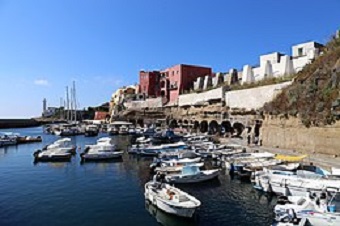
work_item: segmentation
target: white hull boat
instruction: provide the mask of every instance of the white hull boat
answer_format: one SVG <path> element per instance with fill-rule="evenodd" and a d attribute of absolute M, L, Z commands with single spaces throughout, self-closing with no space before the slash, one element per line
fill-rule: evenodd
<path fill-rule="evenodd" d="M 184 166 L 185 165 L 180 165 L 178 166 L 166 166 L 156 167 L 155 170 L 157 172 L 169 173 L 173 173 L 182 171 L 182 170 Z M 204 165 L 203 161 L 198 163 L 191 163 L 188 165 L 192 166 L 203 167 Z"/>
<path fill-rule="evenodd" d="M 180 174 L 173 174 L 165 176 L 165 181 L 169 183 L 196 183 L 214 179 L 214 178 L 218 177 L 220 169 L 208 170 L 206 170 L 200 171 L 199 167 L 195 166 L 185 166 Z"/>
<path fill-rule="evenodd" d="M 179 189 L 174 187 L 167 184 L 163 184 L 156 182 L 149 182 L 145 184 L 145 198 L 160 209 L 170 214 L 173 214 L 182 217 L 192 217 L 201 204 L 199 200 L 189 194 L 184 192 Z"/>
<path fill-rule="evenodd" d="M 84 152 L 80 155 L 83 162 L 84 161 L 92 161 L 109 160 L 114 159 L 121 158 L 123 154 L 123 152 L 117 150 L 115 145 L 111 143 L 111 138 L 107 137 L 102 138 L 98 139 L 97 144 L 93 145 L 89 145 L 86 147 Z"/>
<path fill-rule="evenodd" d="M 315 226 L 322 226 L 327 225 L 331 226 L 340 225 L 340 212 L 336 212 L 336 206 L 334 201 L 336 194 L 328 196 L 326 192 L 323 192 L 318 194 L 314 193 L 309 193 L 305 196 L 297 196 L 279 197 L 278 202 L 274 209 L 275 217 L 276 222 L 284 222 L 293 223 L 301 220 L 302 219 L 306 219 L 310 225 Z"/>
<path fill-rule="evenodd" d="M 309 192 L 314 192 L 319 193 L 324 190 L 329 191 L 340 192 L 340 179 L 329 179 L 324 176 L 317 173 L 302 170 L 298 170 L 297 173 L 286 171 L 264 170 L 266 171 L 261 171 L 255 172 L 255 187 L 266 192 L 272 192 L 281 195 L 305 196 Z"/>
<path fill-rule="evenodd" d="M 72 155 L 76 153 L 76 146 L 71 145 L 71 139 L 69 138 L 62 138 L 64 139 L 60 139 L 49 145 L 48 145 L 41 150 L 39 150 L 35 151 L 33 155 L 35 159 L 35 161 L 70 161 Z"/>

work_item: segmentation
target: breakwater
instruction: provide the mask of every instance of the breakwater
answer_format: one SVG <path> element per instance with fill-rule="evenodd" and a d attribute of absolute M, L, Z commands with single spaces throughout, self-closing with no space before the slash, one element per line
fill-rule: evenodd
<path fill-rule="evenodd" d="M 0 129 L 13 128 L 23 128 L 39 126 L 40 124 L 39 122 L 33 119 L 0 119 Z"/>

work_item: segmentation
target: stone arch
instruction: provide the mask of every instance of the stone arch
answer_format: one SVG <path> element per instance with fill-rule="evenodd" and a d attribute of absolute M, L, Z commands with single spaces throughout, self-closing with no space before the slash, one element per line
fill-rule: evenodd
<path fill-rule="evenodd" d="M 208 132 L 208 122 L 205 120 L 203 120 L 200 124 L 200 132 L 202 132 L 203 133 Z"/>
<path fill-rule="evenodd" d="M 196 120 L 192 123 L 194 124 L 194 128 L 199 128 L 200 126 L 200 125 L 199 121 Z"/>
<path fill-rule="evenodd" d="M 128 121 L 130 122 L 134 125 L 136 125 L 136 120 L 134 119 L 129 119 Z"/>
<path fill-rule="evenodd" d="M 240 137 L 245 128 L 245 127 L 242 123 L 238 122 L 235 122 L 233 125 L 234 132 L 236 136 L 236 137 Z"/>
<path fill-rule="evenodd" d="M 215 134 L 219 132 L 220 132 L 220 126 L 216 120 L 212 120 L 209 124 L 209 128 L 208 129 L 210 133 Z"/>
<path fill-rule="evenodd" d="M 262 126 L 262 122 L 261 120 L 257 120 L 255 121 L 254 132 L 255 144 L 259 144 L 262 145 L 262 141 L 260 139 L 260 129 Z"/>
<path fill-rule="evenodd" d="M 140 126 L 140 127 L 144 127 L 144 120 L 142 119 L 137 119 L 137 120 L 136 124 Z"/>
<path fill-rule="evenodd" d="M 190 122 L 186 119 L 184 119 L 183 122 L 184 124 L 188 125 L 189 123 Z"/>
<path fill-rule="evenodd" d="M 178 125 L 182 125 L 183 121 L 184 120 L 180 119 L 178 121 Z"/>
<path fill-rule="evenodd" d="M 223 121 L 221 124 L 221 131 L 222 129 L 224 133 L 229 136 L 229 135 L 233 134 L 234 130 L 230 122 L 231 121 Z"/>
<path fill-rule="evenodd" d="M 174 128 L 178 127 L 177 120 L 174 119 L 170 121 L 169 126 L 170 128 Z"/>
<path fill-rule="evenodd" d="M 164 80 L 160 82 L 162 83 L 160 84 L 161 86 L 161 88 L 165 88 L 165 81 Z"/>

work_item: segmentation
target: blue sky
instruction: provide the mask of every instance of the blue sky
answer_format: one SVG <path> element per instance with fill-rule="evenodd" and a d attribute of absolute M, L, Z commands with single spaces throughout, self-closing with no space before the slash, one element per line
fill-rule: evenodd
<path fill-rule="evenodd" d="M 245 64 L 258 64 L 258 55 L 270 52 L 278 51 L 290 54 L 290 45 L 312 40 L 325 43 L 340 25 L 340 1 L 336 0 L 319 1 L 303 0 L 287 0 L 283 1 L 263 0 L 240 0 L 236 1 L 220 0 L 74 0 L 0 0 L 0 118 L 11 118 L 30 117 L 40 115 L 42 107 L 42 99 L 46 96 L 49 106 L 59 105 L 60 97 L 64 96 L 66 85 L 71 85 L 72 81 L 76 80 L 79 102 L 82 107 L 99 104 L 108 101 L 112 92 L 120 86 L 138 83 L 138 70 L 143 69 L 150 70 L 163 68 L 180 63 L 203 65 L 212 67 L 214 71 L 228 71 L 231 67 L 240 68 Z"/>

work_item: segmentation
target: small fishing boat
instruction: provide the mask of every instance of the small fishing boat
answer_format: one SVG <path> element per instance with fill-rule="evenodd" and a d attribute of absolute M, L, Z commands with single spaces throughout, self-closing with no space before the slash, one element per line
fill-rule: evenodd
<path fill-rule="evenodd" d="M 38 150 L 34 152 L 33 156 L 34 156 L 36 162 L 39 161 L 70 161 L 72 156 L 76 153 L 76 146 L 71 145 L 71 139 L 69 138 L 62 138 L 64 139 L 60 139 L 49 145 L 45 146 L 42 150 Z"/>
<path fill-rule="evenodd" d="M 153 169 L 157 168 L 155 167 L 170 166 L 180 166 L 189 165 L 194 163 L 198 163 L 201 161 L 201 157 L 196 157 L 198 158 L 157 158 L 150 164 L 150 168 Z"/>
<path fill-rule="evenodd" d="M 187 148 L 187 145 L 183 142 L 176 142 L 178 143 L 167 144 L 157 145 L 153 145 L 146 147 L 148 148 L 141 149 L 140 154 L 148 156 L 158 156 L 158 154 L 166 152 L 171 152 L 174 150 L 183 150 Z"/>
<path fill-rule="evenodd" d="M 98 127 L 95 125 L 88 125 L 87 127 L 86 125 L 85 132 L 85 137 L 89 137 L 96 136 L 98 135 L 99 131 Z"/>
<path fill-rule="evenodd" d="M 107 137 L 97 139 L 97 143 L 93 145 L 87 145 L 83 153 L 80 154 L 82 161 L 94 161 L 109 160 L 122 158 L 122 156 L 123 152 L 118 150 L 114 144 L 111 144 L 111 138 Z"/>
<path fill-rule="evenodd" d="M 132 126 L 131 125 L 128 129 L 128 134 L 131 135 L 136 135 L 136 129 Z"/>
<path fill-rule="evenodd" d="M 191 166 L 203 167 L 204 166 L 204 162 L 199 162 L 197 163 L 188 163 L 181 165 L 161 165 L 160 167 L 156 167 L 155 170 L 155 172 L 165 173 L 165 174 L 181 172 L 184 166 L 190 165 Z"/>
<path fill-rule="evenodd" d="M 122 125 L 121 127 L 120 125 L 119 131 L 119 135 L 128 135 L 129 134 L 129 130 L 128 126 L 124 125 Z"/>
<path fill-rule="evenodd" d="M 15 145 L 19 142 L 17 142 L 18 135 L 13 133 L 1 133 L 0 136 L 0 147 L 4 146 L 8 146 Z"/>
<path fill-rule="evenodd" d="M 201 206 L 201 202 L 194 197 L 183 191 L 170 185 L 162 183 L 151 181 L 145 184 L 145 199 L 149 200 L 152 204 L 156 206 L 160 209 L 170 214 L 173 214 L 182 217 L 193 217 L 195 212 Z"/>
<path fill-rule="evenodd" d="M 173 174 L 165 176 L 165 181 L 169 183 L 196 183 L 205 181 L 213 179 L 217 177 L 218 177 L 220 169 L 208 170 L 203 170 L 201 171 L 198 166 L 192 166 L 188 165 L 190 166 L 185 166 L 182 168 L 182 172 L 179 174 Z"/>
<path fill-rule="evenodd" d="M 17 143 L 20 144 L 32 143 L 37 142 L 42 142 L 42 140 L 41 136 L 34 137 L 30 136 L 18 136 L 17 139 Z"/>

